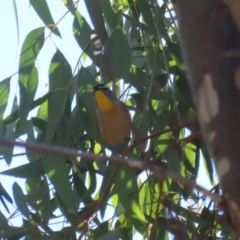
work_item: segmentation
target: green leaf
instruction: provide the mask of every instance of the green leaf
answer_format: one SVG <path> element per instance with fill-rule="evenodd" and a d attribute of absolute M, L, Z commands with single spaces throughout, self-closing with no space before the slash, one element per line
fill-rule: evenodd
<path fill-rule="evenodd" d="M 133 236 L 134 234 L 132 230 L 132 225 L 129 226 L 129 224 L 125 224 L 128 226 L 126 227 L 122 227 L 121 230 L 121 239 L 127 240 L 131 240 L 134 239 Z"/>
<path fill-rule="evenodd" d="M 70 183 L 69 180 L 69 172 L 66 167 L 66 163 L 64 158 L 56 156 L 44 155 L 43 154 L 42 162 L 44 170 L 55 189 L 58 195 L 63 202 L 67 207 L 73 211 L 76 211 L 78 207 L 77 194 L 72 188 Z"/>
<path fill-rule="evenodd" d="M 87 166 L 89 175 L 89 187 L 87 191 L 85 193 L 83 197 L 84 199 L 88 198 L 93 194 L 96 189 L 97 184 L 97 180 L 95 170 L 92 162 L 87 162 Z"/>
<path fill-rule="evenodd" d="M 96 118 L 95 108 L 94 103 L 93 94 L 89 92 L 87 92 L 79 94 L 78 106 L 79 112 L 79 118 L 80 122 L 83 127 L 85 131 L 87 131 L 89 137 L 90 137 L 101 143 L 103 143 L 103 141 L 99 133 L 99 131 L 97 127 Z"/>
<path fill-rule="evenodd" d="M 91 59 L 95 64 L 99 66 L 100 62 L 100 56 L 95 55 L 93 51 L 95 50 L 95 48 L 93 44 L 94 43 L 92 39 L 91 40 L 92 30 L 90 26 L 84 17 L 78 12 L 76 12 L 76 15 L 74 19 L 73 26 L 73 30 L 74 36 L 78 44 L 84 53 L 86 53 Z"/>
<path fill-rule="evenodd" d="M 22 165 L 15 168 L 10 169 L 2 172 L 0 172 L 0 174 L 6 175 L 23 178 L 32 178 L 40 176 L 43 176 L 45 172 L 44 171 L 41 160 L 37 160 L 32 162 L 31 162 L 27 164 Z"/>
<path fill-rule="evenodd" d="M 76 11 L 75 2 L 72 0 L 62 0 L 65 5 L 71 13 L 75 16 Z"/>
<path fill-rule="evenodd" d="M 101 5 L 103 13 L 109 26 L 112 31 L 115 29 L 118 23 L 118 20 L 116 15 L 112 8 L 109 0 L 100 0 Z"/>
<path fill-rule="evenodd" d="M 136 172 L 135 170 L 128 167 L 124 167 L 122 166 L 119 170 L 116 176 L 115 181 L 115 188 L 118 195 L 121 203 L 125 209 L 126 211 L 126 215 L 130 218 L 134 225 L 137 230 L 143 234 L 146 233 L 146 227 L 145 218 L 141 208 L 140 207 L 139 202 L 138 189 Z"/>
<path fill-rule="evenodd" d="M 47 121 L 48 117 L 48 101 L 45 101 L 45 102 L 41 104 L 40 108 L 38 109 L 37 116 L 38 118 L 44 120 L 42 121 Z"/>
<path fill-rule="evenodd" d="M 20 90 L 20 105 L 19 112 L 21 123 L 22 125 L 23 123 L 22 121 L 26 120 L 30 111 L 32 107 L 33 102 L 37 88 L 38 84 L 38 75 L 37 68 L 35 67 L 33 67 L 28 80 L 27 85 L 27 86 L 22 83 L 20 78 L 19 86 Z"/>
<path fill-rule="evenodd" d="M 187 77 L 183 71 L 178 67 L 176 69 L 174 78 L 175 78 L 176 85 L 178 89 L 180 94 L 181 94 L 183 98 L 190 106 L 194 108 L 194 106 L 193 102 L 190 88 Z"/>
<path fill-rule="evenodd" d="M 157 49 L 157 50 L 151 47 L 150 46 L 148 57 L 148 61 L 149 61 L 152 72 L 151 77 L 154 78 L 160 74 L 162 74 L 162 70 L 163 66 L 165 69 L 165 64 L 163 55 L 162 51 Z M 158 66 L 162 66 L 161 68 Z"/>
<path fill-rule="evenodd" d="M 140 69 L 134 66 L 131 66 L 130 71 L 130 73 L 129 78 L 126 78 L 127 83 L 128 83 L 135 87 L 139 93 L 144 94 L 144 82 L 145 84 L 148 78 L 148 77 L 146 73 Z"/>
<path fill-rule="evenodd" d="M 175 140 L 172 138 L 169 142 L 168 150 L 161 156 L 166 159 L 167 159 L 167 163 L 169 170 L 178 173 L 180 173 L 181 169 L 181 164 L 180 166 L 181 160 L 180 161 L 179 157 L 175 148 Z"/>
<path fill-rule="evenodd" d="M 51 31 L 58 36 L 61 37 L 61 35 L 52 17 L 46 0 L 30 0 L 30 2 L 32 6 L 38 15 L 44 23 L 50 30 Z"/>
<path fill-rule="evenodd" d="M 35 220 L 39 223 L 42 221 L 47 220 L 52 213 L 55 209 L 55 207 L 50 201 L 49 183 L 48 183 L 46 178 L 38 177 L 34 178 L 31 178 L 27 179 L 25 184 L 28 195 L 26 195 L 27 201 L 34 208 L 39 210 L 39 215 L 40 213 L 41 217 L 38 215 L 34 215 Z"/>
<path fill-rule="evenodd" d="M 106 239 L 101 236 L 105 235 L 108 231 L 108 221 L 106 221 L 102 222 L 95 230 L 94 228 L 93 235 L 95 238 L 103 239 Z"/>
<path fill-rule="evenodd" d="M 16 23 L 17 33 L 17 46 L 19 43 L 19 20 L 17 8 L 16 0 L 12 0 L 14 10 L 14 14 Z"/>
<path fill-rule="evenodd" d="M 196 179 L 198 177 L 200 162 L 200 143 L 201 142 L 197 141 L 196 146 L 195 162 L 194 175 Z"/>
<path fill-rule="evenodd" d="M 55 144 L 59 146 L 65 147 L 69 147 L 69 138 L 71 129 L 70 125 L 71 117 L 71 107 L 70 96 L 68 96 L 67 99 L 65 106 L 64 111 L 57 129 L 56 132 Z"/>
<path fill-rule="evenodd" d="M 33 69 L 36 58 L 40 51 L 43 45 L 44 41 L 44 29 L 43 27 L 32 30 L 26 37 L 21 50 L 19 65 L 20 70 L 19 73 L 19 77 L 20 81 L 27 90 L 28 87 L 31 91 L 34 87 L 34 84 L 30 83 L 29 82 L 29 77 Z"/>
<path fill-rule="evenodd" d="M 4 228 L 3 234 L 2 232 L 1 237 L 4 239 L 20 239 L 24 237 L 25 235 L 26 234 L 22 233 L 22 228 L 20 227 L 12 227 L 8 226 L 5 230 Z"/>
<path fill-rule="evenodd" d="M 117 28 L 112 34 L 109 38 L 105 46 L 101 65 L 102 76 L 105 82 L 107 82 L 111 81 L 115 79 L 120 79 L 124 78 L 129 75 L 129 70 L 131 62 L 131 53 L 129 45 L 127 40 L 125 36 L 120 28 Z"/>
<path fill-rule="evenodd" d="M 19 75 L 20 95 L 20 99 L 19 118 L 23 121 L 27 118 L 28 114 L 31 109 L 33 101 L 36 91 L 38 83 L 38 76 L 37 69 L 34 67 L 35 61 L 43 45 L 44 41 L 44 28 L 38 28 L 31 31 L 27 36 L 23 44 L 21 51 L 19 65 Z M 23 124 L 26 122 L 20 122 Z"/>
<path fill-rule="evenodd" d="M 149 122 L 150 118 L 148 106 L 146 109 L 145 107 L 144 98 L 141 94 L 137 93 L 133 93 L 135 94 L 132 94 L 132 98 L 133 98 L 136 104 L 136 112 L 134 116 L 134 122 L 136 123 L 137 127 L 137 131 L 140 136 L 147 136 L 147 134 L 149 127 Z"/>
<path fill-rule="evenodd" d="M 4 200 L 5 199 L 10 203 L 12 204 L 13 202 L 11 198 L 7 192 L 4 188 L 2 184 L 0 182 L 0 200 L 2 204 L 8 213 L 10 214 L 10 212 Z"/>
<path fill-rule="evenodd" d="M 156 37 L 158 36 L 156 31 L 155 24 L 153 18 L 152 10 L 151 10 L 149 1 L 141 0 L 137 0 L 136 2 L 139 8 L 142 13 L 144 19 L 148 26 L 148 29 L 151 33 L 152 34 L 156 36 Z"/>
<path fill-rule="evenodd" d="M 162 134 L 152 140 L 155 146 L 155 147 L 159 154 L 163 154 L 168 148 L 171 141 L 172 135 L 171 131 L 166 133 Z"/>
<path fill-rule="evenodd" d="M 196 154 L 196 150 L 195 145 L 194 145 L 191 143 L 187 143 L 184 147 L 184 156 L 185 154 L 184 158 L 185 162 L 184 163 L 185 166 L 187 171 L 190 172 L 194 177 L 195 162 Z"/>
<path fill-rule="evenodd" d="M 13 185 L 13 193 L 14 199 L 18 209 L 25 218 L 29 219 L 30 215 L 28 207 L 27 207 L 25 195 L 24 195 L 22 190 L 19 185 L 15 182 Z"/>
<path fill-rule="evenodd" d="M 4 126 L 3 118 L 6 107 L 8 103 L 10 88 L 10 83 L 11 77 L 9 77 L 0 82 L 0 136 L 3 136 L 3 124 Z"/>
<path fill-rule="evenodd" d="M 33 117 L 31 119 L 34 125 L 35 126 L 40 130 L 43 132 L 47 131 L 46 130 L 46 128 L 47 124 L 46 121 L 42 120 L 41 118 Z"/>
<path fill-rule="evenodd" d="M 201 140 L 200 143 L 202 153 L 204 161 L 204 165 L 207 173 L 209 177 L 212 184 L 214 184 L 213 171 L 213 162 L 207 150 L 206 143 Z"/>
<path fill-rule="evenodd" d="M 60 122 L 62 116 L 63 116 L 68 97 L 70 86 L 71 88 L 72 73 L 71 68 L 65 57 L 63 55 L 58 49 L 52 58 L 51 63 L 49 70 L 49 84 L 51 95 L 48 100 L 48 111 L 47 134 L 47 142 L 51 144 L 51 142 Z"/>
<path fill-rule="evenodd" d="M 13 147 L 7 146 L 0 146 L 1 150 L 2 153 L 7 164 L 10 165 L 11 161 L 12 161 L 13 151 Z M 6 127 L 5 134 L 5 138 L 13 140 L 15 139 L 15 132 L 16 122 L 12 122 Z M 11 112 L 15 112 L 18 107 L 18 103 L 17 98 L 15 95 L 13 102 Z M 5 121 L 4 119 L 4 123 L 5 125 Z M 9 115 L 11 116 L 13 114 Z"/>
<path fill-rule="evenodd" d="M 178 64 L 178 67 L 180 67 L 180 69 L 185 70 L 185 64 L 184 66 L 183 61 L 180 47 L 179 45 L 172 42 L 167 42 L 168 47 L 168 51 L 169 50 L 172 57 Z"/>
<path fill-rule="evenodd" d="M 77 74 L 77 80 L 78 90 L 79 94 L 83 92 L 93 92 L 93 86 L 96 85 L 96 82 L 93 76 L 86 68 L 82 67 L 81 68 Z"/>
<path fill-rule="evenodd" d="M 110 182 L 110 176 L 111 178 L 112 174 L 116 167 L 116 164 L 114 164 L 110 162 L 109 163 L 104 173 L 104 174 L 100 190 L 100 194 L 99 195 L 101 196 L 105 190 L 107 185 L 108 185 L 109 180 Z M 100 209 L 100 213 L 102 218 L 104 218 L 105 210 L 106 212 L 107 203 L 108 197 L 109 199 L 109 194 L 108 194 L 105 200 Z"/>
<path fill-rule="evenodd" d="M 19 115 L 19 110 L 16 110 L 17 108 L 16 106 L 12 111 L 10 115 L 4 119 L 4 125 L 7 125 L 13 122 L 18 119 Z M 42 97 L 39 98 L 34 101 L 32 105 L 31 110 L 45 102 L 50 97 L 52 93 L 48 93 L 46 94 Z M 17 107 L 17 101 L 17 100 L 15 101 Z"/>
<path fill-rule="evenodd" d="M 56 201 L 57 205 L 64 216 L 69 222 L 73 221 L 77 221 L 78 219 L 78 214 L 76 210 L 74 211 L 69 205 L 67 206 L 60 197 L 58 193 L 57 194 L 56 192 L 54 197 Z"/>
<path fill-rule="evenodd" d="M 115 229 L 117 230 L 110 231 L 108 232 L 104 235 L 100 237 L 100 240 L 108 240 L 117 239 L 121 239 L 128 240 L 125 238 L 121 238 L 122 234 L 121 235 L 122 231 L 122 228 L 121 230 L 119 229 Z M 97 236 L 99 236 L 98 234 Z"/>
<path fill-rule="evenodd" d="M 165 41 L 170 41 L 170 38 L 168 33 L 167 28 L 165 24 L 166 19 L 165 16 L 166 13 L 165 12 L 161 7 L 161 9 L 157 7 L 157 4 L 153 4 L 151 5 L 152 11 L 152 15 L 154 16 L 153 20 L 155 25 L 155 27 L 158 33 L 158 36 L 161 38 L 164 38 Z M 162 39 L 159 39 L 159 40 L 160 41 Z"/>
<path fill-rule="evenodd" d="M 84 203 L 89 204 L 91 204 L 93 201 L 92 197 L 87 194 L 86 194 L 88 190 L 86 186 L 85 185 L 85 184 L 78 174 L 74 174 L 73 179 L 74 185 L 77 192 L 79 196 L 84 202 Z"/>
<path fill-rule="evenodd" d="M 9 228 L 8 222 L 8 218 L 7 220 L 6 218 L 2 213 L 2 211 L 0 211 L 0 218 L 1 226 L 1 230 L 7 230 L 5 229 Z"/>

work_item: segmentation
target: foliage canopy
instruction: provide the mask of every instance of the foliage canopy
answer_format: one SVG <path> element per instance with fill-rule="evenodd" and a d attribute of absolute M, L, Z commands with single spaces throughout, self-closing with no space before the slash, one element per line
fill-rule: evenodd
<path fill-rule="evenodd" d="M 141 171 L 127 166 L 122 166 L 116 170 L 116 164 L 107 160 L 109 155 L 116 155 L 101 139 L 95 121 L 95 108 L 92 93 L 93 86 L 100 82 L 108 84 L 126 103 L 131 111 L 139 135 L 147 140 L 127 152 L 129 158 L 149 162 L 194 181 L 203 173 L 213 186 L 211 191 L 218 194 L 218 185 L 215 186 L 213 166 L 200 132 L 180 48 L 177 24 L 172 6 L 169 1 L 141 0 L 84 0 L 91 22 L 86 21 L 77 2 L 70 0 L 63 1 L 66 7 L 67 14 L 72 14 L 73 24 L 69 26 L 82 52 L 74 69 L 57 46 L 49 67 L 49 91 L 44 95 L 35 97 L 41 76 L 35 63 L 46 41 L 52 41 L 46 34 L 50 28 L 51 33 L 61 38 L 61 33 L 53 19 L 46 0 L 30 0 L 31 5 L 43 22 L 44 26 L 33 30 L 27 35 L 21 49 L 18 73 L 19 77 L 19 98 L 15 97 L 13 103 L 9 103 L 11 77 L 5 79 L 0 82 L 0 131 L 2 136 L 9 139 L 17 139 L 26 134 L 28 142 L 76 149 L 81 152 L 90 152 L 107 157 L 105 163 L 96 160 L 88 161 L 82 158 L 68 158 L 41 153 L 35 153 L 27 149 L 25 153 L 29 163 L 0 173 L 26 179 L 26 189 L 22 189 L 16 181 L 12 187 L 14 203 L 4 189 L 4 182 L 0 187 L 2 205 L 7 209 L 9 204 L 15 204 L 17 211 L 6 216 L 1 212 L 1 238 L 7 239 L 132 239 L 136 232 L 146 239 L 181 239 L 206 239 L 211 236 L 215 239 L 231 239 L 231 232 L 226 222 L 222 220 L 222 214 L 211 200 L 198 191 L 185 186 L 170 178 L 154 178 L 155 174 L 148 170 Z M 13 147 L 1 146 L 1 153 L 8 165 L 13 161 Z M 11 219 L 17 214 L 21 215 L 23 222 L 21 227 L 11 226 Z M 130 145 L 131 141 L 118 147 L 117 152 L 122 155 Z M 61 223 L 57 230 L 50 224 L 51 220 L 59 218 Z M 103 54 L 96 52 L 99 38 L 103 46 Z M 10 115 L 4 118 L 4 113 L 8 104 L 12 104 Z M 29 112 L 37 108 L 36 116 L 29 118 Z M 199 172 L 200 161 L 204 169 Z"/>

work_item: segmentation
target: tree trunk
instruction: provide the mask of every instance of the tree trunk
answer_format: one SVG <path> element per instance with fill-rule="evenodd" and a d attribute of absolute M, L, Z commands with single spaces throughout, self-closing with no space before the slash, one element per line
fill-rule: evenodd
<path fill-rule="evenodd" d="M 189 80 L 202 129 L 212 155 L 223 192 L 223 196 L 226 206 L 225 211 L 238 235 L 240 235 L 240 193 L 239 189 L 240 183 L 240 112 L 240 33 L 226 5 L 221 0 L 176 0 L 174 3 L 178 21 L 183 53 L 189 76 Z"/>

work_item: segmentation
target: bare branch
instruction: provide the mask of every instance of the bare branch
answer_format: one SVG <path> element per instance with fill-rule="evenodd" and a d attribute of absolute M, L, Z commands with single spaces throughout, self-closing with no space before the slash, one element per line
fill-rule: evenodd
<path fill-rule="evenodd" d="M 156 165 L 151 163 L 151 161 L 145 161 L 143 162 L 138 160 L 132 159 L 127 159 L 123 157 L 119 156 L 113 156 L 109 157 L 96 155 L 92 153 L 80 152 L 73 150 L 65 148 L 56 147 L 37 144 L 14 141 L 0 137 L 0 144 L 6 146 L 11 146 L 11 147 L 15 146 L 24 147 L 28 149 L 28 151 L 32 151 L 36 153 L 50 154 L 65 157 L 80 157 L 86 159 L 84 160 L 93 161 L 104 162 L 109 160 L 114 163 L 121 165 L 125 165 L 134 168 L 144 170 L 151 170 L 154 174 L 156 178 L 171 178 L 179 183 L 191 188 L 194 188 L 211 198 L 215 202 L 220 203 L 223 199 L 217 195 L 210 192 L 204 188 L 196 184 L 194 181 L 184 178 L 178 174 L 166 170 Z"/>

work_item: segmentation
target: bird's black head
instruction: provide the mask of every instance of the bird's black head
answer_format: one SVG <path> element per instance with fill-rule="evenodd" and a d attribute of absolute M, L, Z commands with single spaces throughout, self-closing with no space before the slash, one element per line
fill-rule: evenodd
<path fill-rule="evenodd" d="M 93 87 L 93 93 L 94 93 L 98 90 L 104 90 L 102 91 L 107 90 L 111 90 L 104 84 L 99 84 Z"/>

